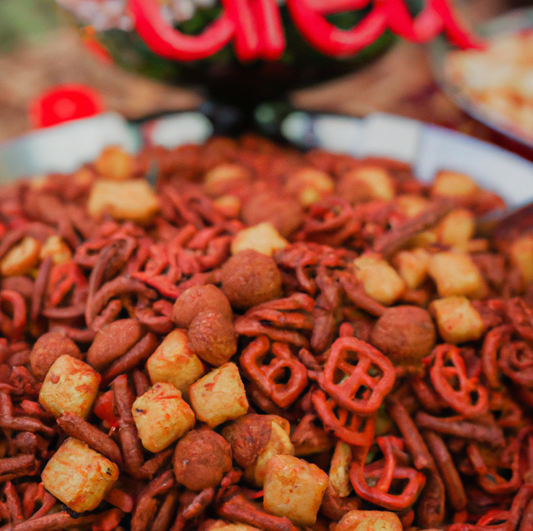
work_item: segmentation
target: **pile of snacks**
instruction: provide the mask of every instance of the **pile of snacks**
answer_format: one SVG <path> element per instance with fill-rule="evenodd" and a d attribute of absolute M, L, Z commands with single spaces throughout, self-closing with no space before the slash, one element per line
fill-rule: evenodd
<path fill-rule="evenodd" d="M 533 234 L 523 230 L 519 217 L 498 226 L 490 238 L 476 233 L 476 217 L 504 207 L 500 198 L 461 174 L 441 170 L 429 186 L 416 181 L 407 165 L 387 160 L 361 160 L 317 150 L 305 154 L 250 135 L 239 140 L 215 137 L 202 146 L 186 145 L 170 151 L 152 147 L 133 157 L 116 148 L 107 148 L 96 161 L 69 175 L 52 175 L 3 187 L 0 196 L 0 517 L 4 530 L 23 531 L 84 530 L 179 531 L 183 530 L 266 531 L 395 531 L 422 529 L 528 531 L 533 523 L 533 368 Z M 157 175 L 155 190 L 143 178 Z"/>
<path fill-rule="evenodd" d="M 478 112 L 513 132 L 533 142 L 533 30 L 527 30 L 494 37 L 487 41 L 487 48 L 482 51 L 453 51 L 448 54 L 445 67 L 446 79 L 466 97 Z"/>

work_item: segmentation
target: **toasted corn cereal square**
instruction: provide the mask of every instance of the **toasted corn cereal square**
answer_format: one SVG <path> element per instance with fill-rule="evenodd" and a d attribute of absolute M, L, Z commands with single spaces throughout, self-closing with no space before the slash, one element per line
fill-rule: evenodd
<path fill-rule="evenodd" d="M 39 394 L 39 402 L 46 410 L 58 417 L 64 413 L 71 413 L 86 418 L 97 395 L 101 377 L 99 373 L 86 363 L 68 355 L 61 355 L 52 365 L 47 373 Z"/>
<path fill-rule="evenodd" d="M 200 359 L 190 350 L 188 336 L 186 330 L 176 329 L 167 335 L 159 346 L 149 358 L 146 363 L 146 367 L 152 384 L 160 382 L 167 382 L 171 384 L 184 394 L 188 393 L 189 387 L 205 373 L 203 365 Z"/>
<path fill-rule="evenodd" d="M 273 456 L 282 454 L 287 455 L 294 455 L 295 450 L 290 438 L 290 425 L 286 431 L 280 424 L 273 420 L 271 424 L 271 433 L 270 438 L 267 444 L 261 451 L 258 456 L 256 462 L 244 470 L 244 477 L 249 483 L 258 487 L 263 486 L 267 468 L 270 460 Z"/>
<path fill-rule="evenodd" d="M 438 293 L 442 297 L 446 297 L 456 295 L 473 296 L 483 288 L 483 280 L 477 267 L 468 255 L 457 254 L 452 252 L 440 252 L 431 256 L 428 263 L 428 270 L 429 276 L 433 279 L 436 284 Z"/>
<path fill-rule="evenodd" d="M 377 256 L 367 255 L 358 258 L 354 260 L 354 265 L 356 278 L 362 283 L 365 293 L 377 301 L 385 305 L 390 305 L 400 298 L 406 289 L 405 283 L 400 276 L 389 263 Z"/>
<path fill-rule="evenodd" d="M 213 428 L 226 421 L 234 419 L 246 414 L 249 406 L 243 382 L 240 376 L 238 367 L 234 363 L 229 362 L 213 370 L 192 385 L 189 390 L 189 395 L 192 407 L 198 419 Z"/>
<path fill-rule="evenodd" d="M 41 475 L 44 487 L 54 496 L 72 510 L 79 513 L 94 510 L 100 504 L 119 476 L 118 466 L 104 456 L 90 448 L 86 443 L 73 438 L 68 438 L 54 454 L 48 462 Z"/>
<path fill-rule="evenodd" d="M 403 279 L 409 289 L 416 289 L 427 279 L 428 264 L 430 255 L 425 249 L 418 248 L 408 251 L 401 251 L 396 254 L 393 260 L 393 263 L 402 279 Z"/>
<path fill-rule="evenodd" d="M 87 207 L 90 215 L 97 219 L 107 213 L 117 220 L 129 220 L 143 225 L 149 223 L 159 210 L 159 200 L 147 181 L 140 179 L 121 181 L 114 181 L 102 179 L 97 179 L 93 185 L 90 194 Z"/>
<path fill-rule="evenodd" d="M 191 408 L 183 399 L 179 390 L 169 383 L 161 382 L 156 384 L 134 401 L 132 408 L 132 414 L 143 446 L 148 450 L 155 453 L 164 449 L 181 437 L 195 425 L 195 415 Z"/>
<path fill-rule="evenodd" d="M 533 283 L 533 234 L 526 234 L 513 242 L 510 249 L 510 258 L 512 263 L 519 269 L 526 284 Z"/>
<path fill-rule="evenodd" d="M 480 315 L 471 302 L 465 296 L 453 296 L 434 300 L 430 306 L 430 311 L 436 319 L 439 332 L 442 338 L 449 343 L 456 344 L 479 339 L 483 332 L 483 322 Z"/>
<path fill-rule="evenodd" d="M 248 249 L 252 249 L 265 255 L 272 256 L 276 250 L 283 249 L 289 245 L 288 241 L 283 238 L 272 224 L 268 222 L 264 222 L 257 225 L 246 228 L 236 234 L 231 245 L 231 253 L 236 254 L 241 251 Z"/>
<path fill-rule="evenodd" d="M 398 516 L 394 513 L 387 511 L 374 511 L 354 510 L 346 513 L 335 527 L 333 531 L 403 531 L 403 526 Z"/>
<path fill-rule="evenodd" d="M 431 192 L 432 195 L 437 196 L 461 198 L 472 196 L 480 189 L 477 184 L 470 176 L 457 172 L 445 170 L 438 172 L 432 185 Z"/>
<path fill-rule="evenodd" d="M 276 455 L 271 458 L 268 464 L 264 484 L 264 496 L 263 501 L 265 509 L 276 516 L 286 517 L 298 525 L 310 525 L 315 523 L 324 493 L 328 485 L 328 475 L 315 465 L 304 460 L 290 455 Z"/>

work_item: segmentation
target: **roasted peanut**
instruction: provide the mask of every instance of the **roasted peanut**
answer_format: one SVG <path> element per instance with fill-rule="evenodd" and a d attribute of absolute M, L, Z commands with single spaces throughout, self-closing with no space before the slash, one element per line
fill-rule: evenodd
<path fill-rule="evenodd" d="M 281 274 L 274 260 L 252 249 L 238 252 L 223 265 L 221 275 L 222 289 L 233 307 L 243 309 L 277 298 L 281 295 Z"/>
<path fill-rule="evenodd" d="M 69 338 L 61 332 L 49 332 L 40 336 L 33 347 L 30 356 L 30 363 L 34 376 L 40 380 L 44 379 L 49 369 L 58 358 L 63 355 L 67 355 L 81 360 L 83 357 L 77 345 Z"/>
<path fill-rule="evenodd" d="M 304 215 L 302 205 L 295 199 L 288 196 L 279 196 L 272 192 L 265 192 L 256 194 L 243 203 L 241 213 L 243 219 L 247 226 L 254 226 L 266 222 L 270 223 L 283 238 L 287 237 L 296 231 L 302 224 Z"/>
<path fill-rule="evenodd" d="M 190 349 L 200 358 L 211 365 L 217 367 L 227 363 L 237 350 L 237 338 L 232 320 L 223 315 L 212 310 L 207 310 L 199 313 L 191 322 L 188 332 Z"/>
<path fill-rule="evenodd" d="M 192 430 L 182 438 L 178 443 L 175 450 L 173 460 L 174 472 L 177 482 L 194 491 L 199 491 L 211 487 L 215 487 L 219 485 L 224 475 L 232 469 L 232 454 L 230 445 L 220 434 L 208 429 Z"/>
<path fill-rule="evenodd" d="M 424 357 L 429 355 L 435 343 L 436 337 L 435 327 L 429 313 L 424 309 L 414 306 L 395 306 L 387 309 L 379 318 L 372 330 L 369 342 L 388 356 L 395 365 L 404 365 L 408 366 L 419 365 Z"/>
<path fill-rule="evenodd" d="M 195 317 L 202 311 L 214 311 L 230 321 L 233 319 L 233 314 L 229 300 L 223 292 L 214 285 L 209 284 L 201 286 L 194 286 L 188 289 L 179 296 L 176 301 L 173 308 L 173 321 L 177 327 L 184 328 L 188 328 Z"/>
<path fill-rule="evenodd" d="M 101 370 L 131 349 L 143 336 L 145 332 L 144 326 L 138 321 L 134 319 L 122 319 L 113 322 L 100 330 L 97 334 L 87 353 L 87 362 L 97 370 Z"/>

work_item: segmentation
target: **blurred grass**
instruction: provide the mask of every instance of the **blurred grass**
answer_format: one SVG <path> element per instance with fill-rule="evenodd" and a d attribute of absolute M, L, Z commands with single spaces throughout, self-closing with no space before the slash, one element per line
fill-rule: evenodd
<path fill-rule="evenodd" d="M 65 21 L 56 6 L 55 0 L 0 0 L 0 53 L 7 53 L 22 45 L 37 42 L 49 32 L 63 25 Z"/>

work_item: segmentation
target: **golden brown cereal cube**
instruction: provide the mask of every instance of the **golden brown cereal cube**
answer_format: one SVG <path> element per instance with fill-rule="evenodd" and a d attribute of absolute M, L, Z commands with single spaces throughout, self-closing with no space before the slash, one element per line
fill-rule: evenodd
<path fill-rule="evenodd" d="M 142 225 L 150 222 L 159 210 L 159 200 L 147 181 L 143 179 L 120 181 L 112 181 L 98 178 L 93 185 L 90 194 L 87 207 L 90 215 L 96 218 L 100 218 L 107 213 L 117 220 L 129 220 Z"/>
<path fill-rule="evenodd" d="M 435 196 L 462 198 L 470 197 L 476 193 L 479 189 L 477 183 L 470 177 L 464 174 L 457 172 L 444 170 L 437 173 L 431 188 L 431 194 Z"/>
<path fill-rule="evenodd" d="M 94 162 L 94 166 L 97 173 L 104 178 L 110 180 L 122 181 L 132 177 L 134 166 L 134 160 L 132 155 L 119 146 L 106 146 L 103 150 L 98 158 Z"/>
<path fill-rule="evenodd" d="M 430 256 L 426 250 L 418 248 L 408 251 L 401 251 L 396 254 L 393 260 L 393 263 L 402 279 L 403 279 L 409 289 L 416 289 L 427 279 L 428 264 Z"/>
<path fill-rule="evenodd" d="M 119 476 L 119 470 L 117 465 L 99 453 L 95 451 L 83 442 L 73 438 L 68 438 L 54 454 L 46 465 L 41 476 L 44 487 L 54 496 L 72 510 L 79 513 L 94 510 L 100 504 Z"/>
<path fill-rule="evenodd" d="M 180 391 L 169 383 L 161 382 L 155 384 L 146 392 L 135 400 L 132 406 L 132 413 L 139 436 L 144 447 L 154 453 L 158 452 L 166 448 L 175 441 L 184 436 L 195 425 L 195 415 L 191 408 L 183 399 Z"/>
<path fill-rule="evenodd" d="M 27 236 L 20 242 L 12 247 L 3 258 L 0 263 L 0 275 L 5 276 L 13 276 L 24 275 L 36 267 L 39 262 L 41 247 L 41 243 L 33 237 Z"/>
<path fill-rule="evenodd" d="M 335 184 L 331 176 L 324 172 L 312 167 L 306 167 L 298 170 L 289 176 L 285 185 L 285 190 L 288 194 L 296 196 L 302 206 L 309 206 L 315 203 L 321 199 L 326 195 L 331 194 L 334 190 Z"/>
<path fill-rule="evenodd" d="M 271 458 L 268 464 L 264 485 L 264 496 L 263 501 L 265 509 L 276 516 L 287 517 L 296 524 L 304 526 L 314 524 L 321 504 L 324 493 L 328 485 L 328 475 L 314 464 L 290 455 L 276 455 Z"/>
<path fill-rule="evenodd" d="M 415 217 L 420 214 L 429 207 L 431 203 L 428 199 L 424 197 L 419 195 L 409 194 L 399 195 L 395 200 L 395 203 L 401 213 L 410 218 Z"/>
<path fill-rule="evenodd" d="M 263 222 L 239 231 L 235 236 L 231 245 L 231 253 L 236 254 L 241 251 L 251 249 L 271 257 L 277 250 L 283 249 L 289 245 L 288 241 L 284 239 L 270 222 Z"/>
<path fill-rule="evenodd" d="M 370 164 L 361 166 L 349 171 L 341 177 L 338 187 L 338 195 L 352 203 L 366 202 L 379 199 L 388 201 L 393 199 L 395 194 L 395 189 L 392 177 L 386 169 L 380 166 Z"/>
<path fill-rule="evenodd" d="M 204 367 L 200 359 L 190 350 L 188 336 L 185 330 L 176 329 L 167 335 L 159 346 L 149 358 L 146 363 L 146 367 L 152 384 L 160 382 L 167 382 L 171 384 L 184 394 L 188 393 L 189 387 L 201 377 L 205 374 Z"/>
<path fill-rule="evenodd" d="M 192 385 L 189 390 L 190 402 L 198 419 L 213 428 L 226 421 L 235 419 L 245 414 L 249 406 L 243 382 L 240 376 L 238 367 L 233 363 L 229 362 L 213 370 Z"/>
<path fill-rule="evenodd" d="M 473 237 L 475 230 L 475 221 L 474 216 L 471 211 L 464 209 L 455 209 L 442 219 L 436 228 L 437 235 L 440 243 L 461 250 L 465 249 L 469 240 Z"/>
<path fill-rule="evenodd" d="M 396 514 L 388 511 L 374 511 L 354 510 L 345 514 L 339 522 L 333 529 L 333 531 L 403 531 L 403 527 L 399 518 Z"/>
<path fill-rule="evenodd" d="M 441 337 L 448 343 L 456 344 L 479 339 L 483 332 L 483 322 L 480 315 L 471 302 L 465 296 L 452 296 L 434 300 L 430 306 L 430 311 L 436 320 Z"/>
<path fill-rule="evenodd" d="M 431 256 L 428 263 L 428 271 L 429 275 L 434 281 L 437 287 L 437 291 L 441 297 L 446 297 L 455 295 L 474 296 L 482 290 L 484 283 L 479 271 L 477 267 L 469 256 L 450 252 L 440 252 Z"/>
<path fill-rule="evenodd" d="M 223 163 L 211 169 L 205 174 L 203 188 L 205 193 L 210 196 L 214 197 L 223 195 L 238 187 L 245 185 L 250 182 L 251 176 L 248 169 L 237 164 L 231 163 Z"/>
<path fill-rule="evenodd" d="M 61 355 L 52 365 L 47 373 L 39 394 L 39 402 L 47 411 L 58 417 L 64 413 L 72 413 L 82 418 L 86 418 L 97 395 L 101 378 L 99 373 L 86 363 L 69 355 Z"/>
<path fill-rule="evenodd" d="M 533 234 L 527 234 L 522 236 L 513 242 L 510 249 L 510 258 L 513 265 L 519 269 L 526 284 L 529 284 L 533 282 Z"/>
<path fill-rule="evenodd" d="M 390 305 L 400 298 L 406 289 L 405 283 L 400 276 L 388 262 L 375 255 L 365 255 L 354 260 L 354 266 L 356 278 L 362 283 L 365 293 L 377 301 L 385 305 Z"/>
<path fill-rule="evenodd" d="M 40 259 L 43 260 L 48 256 L 52 256 L 53 263 L 56 264 L 68 261 L 72 258 L 72 252 L 67 244 L 63 240 L 60 236 L 54 235 L 48 238 L 45 242 L 41 248 L 40 253 Z"/>
<path fill-rule="evenodd" d="M 241 200 L 237 196 L 231 195 L 223 195 L 213 200 L 213 204 L 216 210 L 228 218 L 235 218 L 239 216 L 241 209 Z"/>
<path fill-rule="evenodd" d="M 352 453 L 349 445 L 341 440 L 337 441 L 330 465 L 329 478 L 330 483 L 337 494 L 342 497 L 348 497 L 352 490 L 352 488 L 349 477 L 349 470 L 352 457 Z"/>
<path fill-rule="evenodd" d="M 259 528 L 254 527 L 249 525 L 237 522 L 229 522 L 222 520 L 217 520 L 207 528 L 207 531 L 260 531 Z"/>
<path fill-rule="evenodd" d="M 263 486 L 269 461 L 275 455 L 294 455 L 294 447 L 290 439 L 290 424 L 282 425 L 282 423 L 276 420 L 272 420 L 271 427 L 271 433 L 270 438 L 266 446 L 262 449 L 257 458 L 256 462 L 244 470 L 244 479 L 251 484 L 257 487 Z M 280 421 L 285 419 L 279 419 Z"/>

